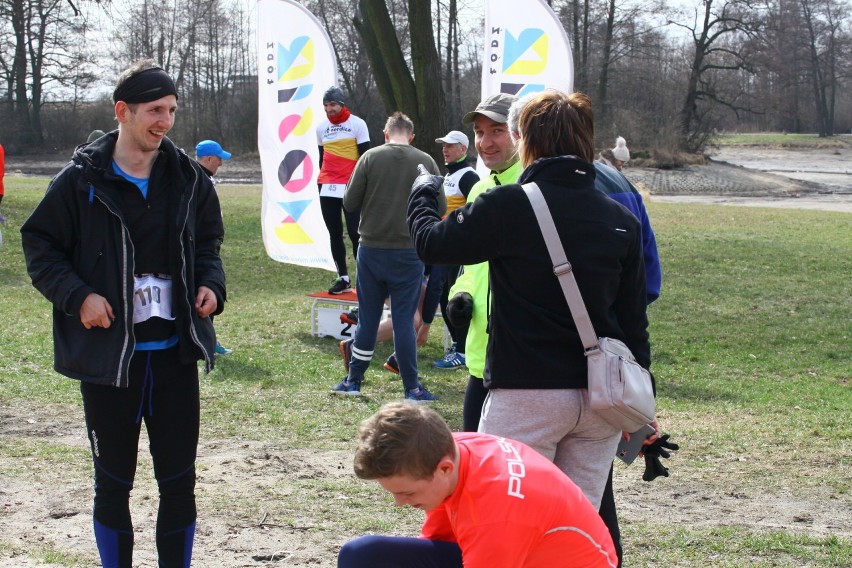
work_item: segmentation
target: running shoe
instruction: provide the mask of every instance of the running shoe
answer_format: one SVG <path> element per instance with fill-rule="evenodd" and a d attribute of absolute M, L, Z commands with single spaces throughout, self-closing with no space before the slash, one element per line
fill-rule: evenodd
<path fill-rule="evenodd" d="M 400 372 L 398 363 L 394 351 L 388 358 L 384 364 L 384 368 L 394 373 L 399 374 Z"/>
<path fill-rule="evenodd" d="M 340 319 L 341 323 L 349 324 L 354 326 L 358 324 L 358 307 L 353 307 L 348 312 L 344 312 L 340 315 Z"/>
<path fill-rule="evenodd" d="M 234 350 L 227 348 L 226 348 L 219 343 L 217 342 L 215 346 L 215 354 L 224 356 L 230 354 Z"/>
<path fill-rule="evenodd" d="M 434 366 L 440 369 L 454 369 L 462 367 L 466 365 L 465 355 L 456 351 L 456 344 L 454 343 L 444 357 L 439 360 L 434 362 Z"/>
<path fill-rule="evenodd" d="M 340 277 L 335 280 L 330 288 L 329 287 L 328 293 L 334 295 L 343 293 L 351 290 L 351 282 Z"/>
<path fill-rule="evenodd" d="M 361 396 L 360 387 L 360 382 L 349 381 L 348 376 L 346 376 L 336 385 L 331 388 L 332 394 L 354 396 Z"/>
<path fill-rule="evenodd" d="M 414 389 L 408 390 L 405 391 L 405 399 L 409 401 L 421 403 L 438 401 L 438 397 L 426 389 L 423 385 L 420 385 Z"/>
<path fill-rule="evenodd" d="M 351 348 L 355 339 L 352 338 L 340 341 L 339 346 L 340 351 L 343 359 L 345 369 L 348 375 L 351 356 Z"/>

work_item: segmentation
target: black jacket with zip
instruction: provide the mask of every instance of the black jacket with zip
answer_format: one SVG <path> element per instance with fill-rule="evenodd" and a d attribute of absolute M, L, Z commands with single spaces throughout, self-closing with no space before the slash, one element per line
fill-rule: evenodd
<path fill-rule="evenodd" d="M 408 204 L 408 221 L 414 245 L 424 263 L 472 264 L 488 260 L 492 300 L 486 362 L 483 375 L 486 388 L 538 389 L 587 388 L 587 366 L 584 350 L 530 202 L 519 183 L 536 182 L 546 200 L 596 333 L 624 341 L 644 368 L 651 366 L 641 225 L 630 211 L 595 188 L 595 166 L 572 156 L 540 159 L 524 170 L 517 184 L 494 187 L 442 220 L 436 211 L 436 190 L 432 187 L 415 185 Z"/>
<path fill-rule="evenodd" d="M 117 138 L 117 130 L 89 144 L 78 147 L 71 160 L 52 181 L 44 197 L 21 228 L 22 241 L 28 272 L 34 285 L 53 305 L 54 369 L 63 375 L 90 383 L 127 387 L 128 367 L 136 345 L 133 320 L 134 267 L 134 246 L 118 197 L 127 181 L 111 172 L 112 157 Z M 198 287 L 205 286 L 213 290 L 217 300 L 216 315 L 222 311 L 226 297 L 225 276 L 219 252 L 224 233 L 220 206 L 211 182 L 197 163 L 164 137 L 151 172 L 152 183 L 165 183 L 170 193 L 167 210 L 168 262 L 173 284 L 172 302 L 181 361 L 188 362 L 204 359 L 208 373 L 214 366 L 215 333 L 210 318 L 199 318 L 194 307 Z M 105 297 L 113 309 L 115 318 L 109 328 L 85 329 L 79 315 L 84 299 L 93 292 Z"/>

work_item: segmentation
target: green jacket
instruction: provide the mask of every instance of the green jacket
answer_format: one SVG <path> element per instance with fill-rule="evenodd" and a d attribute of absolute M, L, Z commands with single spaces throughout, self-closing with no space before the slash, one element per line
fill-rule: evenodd
<path fill-rule="evenodd" d="M 477 264 L 463 266 L 462 272 L 448 294 L 450 298 L 459 293 L 469 293 L 473 300 L 472 317 L 466 340 L 465 358 L 468 369 L 471 375 L 479 378 L 483 378 L 488 338 L 488 333 L 487 329 L 490 297 L 489 296 L 489 262 L 484 262 Z M 471 190 L 467 199 L 468 203 L 473 202 L 481 194 L 498 185 L 515 184 L 523 171 L 520 160 L 506 170 L 498 174 L 492 173 L 475 184 Z"/>

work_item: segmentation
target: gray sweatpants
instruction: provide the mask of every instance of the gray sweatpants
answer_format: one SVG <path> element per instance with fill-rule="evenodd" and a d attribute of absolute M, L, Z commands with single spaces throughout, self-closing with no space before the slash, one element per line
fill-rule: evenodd
<path fill-rule="evenodd" d="M 600 502 L 621 433 L 591 409 L 587 389 L 491 389 L 484 403 L 478 431 L 520 441 L 536 450 L 565 472 L 584 493 L 596 510 L 600 507 Z"/>

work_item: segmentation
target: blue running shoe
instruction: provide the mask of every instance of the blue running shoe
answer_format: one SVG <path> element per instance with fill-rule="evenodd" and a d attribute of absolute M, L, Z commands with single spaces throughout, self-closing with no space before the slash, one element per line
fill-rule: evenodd
<path fill-rule="evenodd" d="M 438 397 L 430 392 L 423 386 L 420 385 L 414 389 L 408 390 L 405 391 L 405 399 L 409 401 L 420 403 L 425 403 L 437 401 Z"/>
<path fill-rule="evenodd" d="M 360 382 L 356 382 L 354 381 L 350 382 L 347 375 L 338 384 L 331 388 L 332 394 L 355 396 L 361 396 L 360 387 Z"/>
<path fill-rule="evenodd" d="M 456 349 L 456 344 L 453 344 L 445 356 L 439 360 L 434 362 L 434 366 L 440 369 L 454 369 L 466 366 L 465 355 L 457 352 Z"/>
<path fill-rule="evenodd" d="M 234 350 L 227 348 L 226 348 L 219 343 L 217 342 L 215 346 L 215 354 L 224 356 L 230 354 Z"/>

